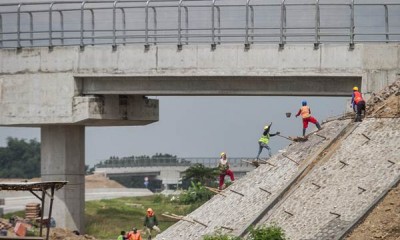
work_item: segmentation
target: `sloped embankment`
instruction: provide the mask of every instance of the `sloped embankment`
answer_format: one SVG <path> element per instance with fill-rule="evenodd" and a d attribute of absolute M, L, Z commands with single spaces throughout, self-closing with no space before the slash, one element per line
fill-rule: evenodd
<path fill-rule="evenodd" d="M 361 123 L 354 123 L 349 120 L 335 120 L 324 124 L 322 130 L 316 134 L 312 134 L 307 142 L 290 144 L 283 152 L 274 156 L 268 161 L 276 166 L 262 165 L 224 191 L 224 195 L 216 195 L 208 202 L 186 217 L 197 222 L 180 221 L 155 238 L 158 239 L 191 240 L 202 239 L 203 235 L 211 233 L 218 230 L 238 236 L 246 234 L 246 230 L 251 224 L 262 225 L 277 224 L 283 228 L 290 239 L 338 239 L 344 237 L 385 195 L 400 179 L 400 161 L 399 157 L 400 143 L 400 122 L 397 102 L 399 94 L 396 86 L 400 86 L 400 81 L 397 81 L 394 87 L 389 87 L 381 93 L 373 96 L 368 104 L 368 117 Z"/>

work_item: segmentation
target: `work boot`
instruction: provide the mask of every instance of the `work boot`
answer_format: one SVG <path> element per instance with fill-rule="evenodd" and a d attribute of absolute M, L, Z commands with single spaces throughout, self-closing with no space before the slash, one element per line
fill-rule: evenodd
<path fill-rule="evenodd" d="M 303 128 L 303 137 L 305 137 L 306 130 L 307 129 Z"/>

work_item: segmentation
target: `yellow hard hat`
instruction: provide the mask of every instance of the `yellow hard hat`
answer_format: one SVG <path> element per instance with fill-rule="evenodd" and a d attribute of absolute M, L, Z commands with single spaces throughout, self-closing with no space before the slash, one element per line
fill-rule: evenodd
<path fill-rule="evenodd" d="M 222 157 L 223 156 L 227 154 L 225 152 L 221 152 L 220 156 Z"/>
<path fill-rule="evenodd" d="M 267 124 L 264 128 L 264 130 L 268 129 L 269 127 Z"/>
<path fill-rule="evenodd" d="M 353 91 L 358 91 L 359 90 L 357 86 L 355 86 L 354 88 L 353 86 Z"/>

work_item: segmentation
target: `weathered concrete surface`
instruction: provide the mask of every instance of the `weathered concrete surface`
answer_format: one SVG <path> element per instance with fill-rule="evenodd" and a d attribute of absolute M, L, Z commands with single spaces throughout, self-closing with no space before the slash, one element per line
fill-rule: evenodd
<path fill-rule="evenodd" d="M 284 229 L 290 239 L 338 239 L 341 233 L 365 211 L 400 175 L 399 155 L 400 143 L 400 119 L 367 119 L 348 137 L 339 143 L 339 148 L 316 166 L 290 195 L 278 206 L 270 211 L 270 213 L 262 223 L 267 224 L 275 223 Z M 288 215 L 285 211 L 290 212 L 293 216 Z M 340 161 L 349 164 L 344 166 Z M 388 160 L 396 163 L 391 164 Z M 362 135 L 366 135 L 370 140 Z M 317 184 L 320 188 L 314 185 Z"/>
<path fill-rule="evenodd" d="M 283 228 L 290 239 L 337 239 L 343 235 L 345 230 L 352 226 L 393 183 L 396 179 L 400 178 L 400 161 L 398 157 L 400 133 L 400 119 L 367 119 L 358 125 L 352 123 L 352 127 L 342 132 L 349 120 L 329 122 L 323 125 L 324 129 L 318 133 L 330 139 L 324 140 L 316 135 L 312 136 L 308 142 L 293 144 L 286 149 L 285 155 L 299 162 L 306 163 L 309 157 L 319 159 L 315 166 L 304 177 L 293 184 L 283 197 L 276 202 L 272 201 L 292 179 L 302 167 L 297 165 L 280 154 L 274 156 L 270 161 L 278 167 L 261 166 L 234 184 L 230 188 L 245 195 L 242 196 L 228 190 L 223 191 L 227 196 L 216 195 L 208 202 L 187 216 L 188 219 L 197 219 L 208 226 L 181 221 L 173 225 L 155 239 L 188 239 L 192 240 L 201 239 L 202 235 L 211 233 L 223 227 L 233 228 L 233 232 L 222 228 L 222 232 L 238 235 L 261 214 L 258 225 L 269 225 L 274 223 Z M 327 148 L 327 143 L 341 132 L 347 134 L 335 141 Z M 314 154 L 320 148 L 325 148 L 326 152 L 318 156 Z M 269 206 L 268 212 L 263 211 Z M 260 187 L 270 192 L 262 191 Z"/>
<path fill-rule="evenodd" d="M 327 137 L 326 140 L 316 135 L 312 135 L 309 141 L 302 143 L 293 143 L 281 153 L 273 156 L 269 161 L 277 166 L 262 165 L 239 180 L 228 189 L 223 192 L 228 196 L 216 195 L 208 202 L 187 216 L 190 220 L 192 218 L 200 221 L 208 226 L 208 227 L 183 221 L 178 222 L 156 237 L 156 239 L 192 240 L 201 239 L 202 235 L 209 234 L 222 227 L 222 226 L 235 229 L 232 233 L 237 235 L 247 228 L 252 221 L 280 194 L 282 190 L 292 179 L 302 167 L 302 163 L 306 161 L 317 152 L 321 148 L 325 148 L 327 143 L 338 135 L 347 125 L 349 121 L 334 121 L 324 125 L 324 129 L 320 131 L 320 134 Z M 229 189 L 235 190 L 245 195 L 242 196 L 230 191 Z M 298 165 L 282 155 L 287 156 L 301 164 Z M 225 232 L 229 232 L 227 229 L 221 229 Z M 269 193 L 260 189 L 266 189 Z"/>

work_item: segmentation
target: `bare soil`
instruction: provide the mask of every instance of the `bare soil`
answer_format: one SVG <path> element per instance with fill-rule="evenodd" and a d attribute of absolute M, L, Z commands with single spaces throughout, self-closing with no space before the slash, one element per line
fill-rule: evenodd
<path fill-rule="evenodd" d="M 349 240 L 370 240 L 375 239 L 396 240 L 400 240 L 400 185 L 391 190 L 385 198 L 376 207 L 356 229 L 345 239 Z"/>

